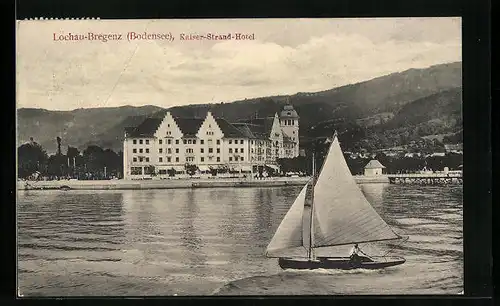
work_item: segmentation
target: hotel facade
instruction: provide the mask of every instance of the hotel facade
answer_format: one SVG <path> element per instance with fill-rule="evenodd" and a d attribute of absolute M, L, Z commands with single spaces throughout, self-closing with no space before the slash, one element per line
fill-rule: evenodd
<path fill-rule="evenodd" d="M 181 177 L 190 175 L 211 176 L 246 175 L 250 173 L 261 173 L 265 171 L 280 171 L 277 162 L 277 158 L 293 158 L 299 156 L 299 117 L 292 105 L 286 105 L 280 113 L 268 118 L 257 118 L 231 123 L 222 118 L 216 118 L 209 111 L 204 118 L 184 118 L 174 117 L 167 111 L 163 118 L 146 118 L 139 126 L 126 128 L 123 144 L 124 172 L 124 179 L 133 179 Z"/>

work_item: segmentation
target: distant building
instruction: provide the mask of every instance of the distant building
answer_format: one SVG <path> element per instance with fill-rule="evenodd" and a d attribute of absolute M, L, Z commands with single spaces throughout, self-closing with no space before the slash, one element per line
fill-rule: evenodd
<path fill-rule="evenodd" d="M 445 157 L 446 155 L 446 153 L 444 152 L 434 152 L 436 153 L 428 154 L 427 157 Z"/>
<path fill-rule="evenodd" d="M 210 173 L 218 169 L 227 169 L 232 172 L 255 172 L 258 167 L 268 167 L 278 171 L 277 158 L 293 158 L 299 156 L 299 129 L 298 116 L 292 105 L 286 105 L 282 113 L 269 118 L 256 118 L 235 123 L 231 123 L 222 118 L 215 118 L 209 111 L 204 118 L 176 118 L 168 111 L 163 118 L 147 118 L 138 126 L 125 129 L 125 138 L 123 142 L 124 174 L 125 179 L 139 179 L 156 175 L 162 177 L 185 175 L 188 168 L 195 166 L 197 174 Z"/>
<path fill-rule="evenodd" d="M 364 171 L 364 175 L 367 176 L 382 175 L 383 173 L 383 169 L 387 168 L 381 164 L 378 160 L 372 160 L 365 166 Z"/>
<path fill-rule="evenodd" d="M 463 154 L 463 145 L 461 144 L 444 144 L 446 153 L 452 153 L 459 154 Z"/>

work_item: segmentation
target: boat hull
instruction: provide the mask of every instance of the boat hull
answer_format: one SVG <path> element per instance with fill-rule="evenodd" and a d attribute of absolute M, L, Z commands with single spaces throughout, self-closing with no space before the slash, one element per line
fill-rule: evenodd
<path fill-rule="evenodd" d="M 381 258 L 380 261 L 376 260 L 372 260 L 365 257 L 358 261 L 353 261 L 349 258 L 345 257 L 321 257 L 313 260 L 304 259 L 284 258 L 279 258 L 278 262 L 282 269 L 305 269 L 309 270 L 318 269 L 338 269 L 342 270 L 363 269 L 380 269 L 403 264 L 407 260 L 399 257 Z"/>

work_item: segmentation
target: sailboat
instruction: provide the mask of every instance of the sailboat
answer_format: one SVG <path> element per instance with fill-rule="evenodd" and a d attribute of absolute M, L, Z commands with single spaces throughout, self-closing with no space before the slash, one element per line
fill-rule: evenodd
<path fill-rule="evenodd" d="M 368 269 L 379 269 L 403 264 L 406 259 L 399 257 L 375 256 L 364 256 L 359 260 L 353 260 L 348 256 L 342 257 L 316 256 L 315 251 L 327 247 L 395 240 L 403 238 L 392 230 L 389 226 L 372 207 L 355 182 L 344 158 L 337 136 L 336 131 L 331 141 L 328 153 L 318 174 L 316 176 L 313 157 L 313 176 L 302 189 L 282 221 L 266 249 L 266 256 L 272 258 L 279 258 L 278 263 L 282 269 L 343 269 L 347 270 L 359 268 Z"/>

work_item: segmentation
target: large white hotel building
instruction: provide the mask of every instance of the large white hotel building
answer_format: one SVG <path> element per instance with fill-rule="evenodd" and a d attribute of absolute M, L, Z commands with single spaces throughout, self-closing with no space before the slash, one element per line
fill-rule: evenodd
<path fill-rule="evenodd" d="M 123 144 L 124 172 L 124 179 L 136 179 L 149 178 L 153 175 L 160 177 L 181 176 L 186 175 L 188 167 L 192 169 L 194 164 L 198 174 L 237 173 L 260 172 L 267 168 L 278 170 L 277 158 L 293 158 L 299 156 L 299 117 L 292 105 L 286 105 L 279 115 L 267 118 L 257 118 L 231 123 L 222 118 L 215 118 L 209 111 L 204 118 L 176 118 L 168 111 L 163 118 L 147 118 L 138 126 L 125 129 L 125 136 Z"/>

